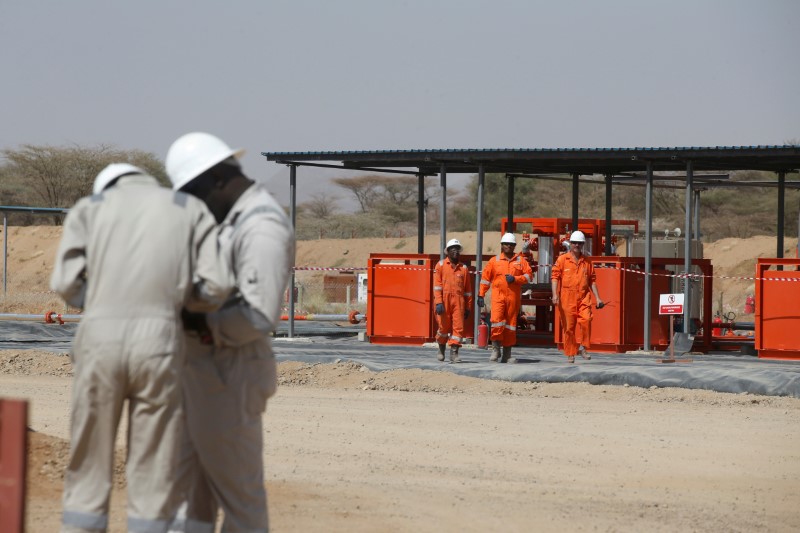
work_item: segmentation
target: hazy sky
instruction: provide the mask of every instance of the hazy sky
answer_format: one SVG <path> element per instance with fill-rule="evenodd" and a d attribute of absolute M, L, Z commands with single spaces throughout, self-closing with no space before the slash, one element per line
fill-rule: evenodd
<path fill-rule="evenodd" d="M 261 151 L 292 151 L 439 148 L 691 146 L 781 144 L 800 137 L 800 1 L 792 0 L 548 0 L 378 0 L 258 1 L 162 0 L 112 1 L 0 0 L 0 148 L 14 148 L 24 143 L 60 145 L 110 143 L 122 148 L 150 150 L 163 159 L 172 140 L 189 131 L 208 131 L 249 152 L 244 161 L 247 174 L 267 182 L 282 202 L 287 202 L 288 170 L 264 161 Z M 331 174 L 299 169 L 301 201 Z"/>

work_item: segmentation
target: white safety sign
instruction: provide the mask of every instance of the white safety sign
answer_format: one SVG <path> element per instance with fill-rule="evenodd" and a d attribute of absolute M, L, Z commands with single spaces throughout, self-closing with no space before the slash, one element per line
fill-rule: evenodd
<path fill-rule="evenodd" d="M 659 315 L 681 315 L 684 311 L 684 294 L 680 293 L 680 294 L 660 294 Z"/>

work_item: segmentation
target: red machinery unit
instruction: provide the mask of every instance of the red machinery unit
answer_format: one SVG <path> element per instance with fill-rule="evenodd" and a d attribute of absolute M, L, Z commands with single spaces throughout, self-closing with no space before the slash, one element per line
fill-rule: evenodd
<path fill-rule="evenodd" d="M 368 289 L 366 331 L 371 343 L 380 344 L 416 345 L 435 341 L 436 325 L 433 304 L 433 273 L 435 265 L 440 259 L 439 255 L 425 254 L 394 254 L 372 253 L 368 261 Z M 460 261 L 467 266 L 474 283 L 475 269 L 473 265 L 476 255 L 461 255 Z M 474 338 L 472 317 L 465 323 L 465 337 Z M 488 261 L 491 256 L 485 256 L 484 262 Z M 477 297 L 477 288 L 473 292 Z"/>
<path fill-rule="evenodd" d="M 521 345 L 530 345 L 553 346 L 555 342 L 554 335 L 555 313 L 551 302 L 552 292 L 550 281 L 551 268 L 559 254 L 566 250 L 561 244 L 567 241 L 572 231 L 572 218 L 535 218 L 515 217 L 511 226 L 506 217 L 501 220 L 502 232 L 513 231 L 523 225 L 526 231 L 522 235 L 522 245 L 519 249 L 530 263 L 534 270 L 534 282 L 523 289 L 522 306 L 535 307 L 535 313 L 531 315 L 523 314 L 518 321 L 517 342 Z M 579 219 L 578 227 L 585 235 L 587 240 L 586 251 L 587 255 L 597 254 L 604 249 L 606 225 L 605 219 Z M 638 232 L 638 220 L 611 220 L 613 228 L 627 228 L 629 233 Z M 612 235 L 612 242 L 616 242 L 616 236 Z"/>
<path fill-rule="evenodd" d="M 800 281 L 796 281 L 800 276 L 800 259 L 772 259 L 758 258 L 756 266 L 755 297 L 755 347 L 760 358 L 800 360 L 800 338 L 796 333 L 800 325 Z"/>

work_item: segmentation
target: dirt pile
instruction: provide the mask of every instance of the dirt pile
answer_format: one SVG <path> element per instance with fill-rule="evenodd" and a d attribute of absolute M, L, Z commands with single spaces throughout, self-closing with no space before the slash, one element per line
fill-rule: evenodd
<path fill-rule="evenodd" d="M 8 236 L 8 295 L 0 300 L 0 312 L 41 313 L 51 310 L 70 312 L 56 295 L 49 291 L 49 279 L 61 233 L 61 228 L 52 226 L 9 227 Z M 757 257 L 776 257 L 776 238 L 768 236 L 759 236 L 746 239 L 728 238 L 704 245 L 704 256 L 711 260 L 714 267 L 714 301 L 712 307 L 716 313 L 722 300 L 722 312 L 734 311 L 740 319 L 753 318 L 743 315 L 746 296 L 754 293 L 753 279 Z M 298 242 L 296 261 L 298 267 L 307 266 L 333 268 L 365 267 L 370 253 L 416 253 L 417 238 L 392 238 L 386 239 L 370 238 L 366 239 L 326 239 Z M 457 232 L 447 235 L 463 242 L 465 253 L 475 253 L 477 232 Z M 484 232 L 483 242 L 486 255 L 496 253 L 498 233 Z M 439 254 L 439 235 L 428 235 L 425 239 L 425 253 Z M 785 239 L 784 257 L 794 257 L 798 239 Z M 321 279 L 323 273 L 312 273 L 312 277 Z"/>

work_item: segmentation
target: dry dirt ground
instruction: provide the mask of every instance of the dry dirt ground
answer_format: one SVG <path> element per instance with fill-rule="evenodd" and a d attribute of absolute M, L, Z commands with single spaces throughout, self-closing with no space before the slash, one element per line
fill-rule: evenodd
<path fill-rule="evenodd" d="M 265 414 L 265 459 L 272 531 L 800 531 L 800 399 L 726 394 L 694 390 L 490 381 L 436 371 L 402 370 L 374 373 L 355 363 L 343 361 L 333 364 L 280 363 L 280 388 Z M 57 531 L 60 512 L 60 494 L 67 449 L 71 365 L 67 357 L 44 352 L 0 350 L 0 390 L 5 397 L 28 398 L 31 402 L 27 524 L 31 533 Z M 124 436 L 119 435 L 118 475 L 112 500 L 112 531 L 124 531 Z"/>
<path fill-rule="evenodd" d="M 800 521 L 800 400 L 677 389 L 649 389 L 581 384 L 512 383 L 463 377 L 447 372 L 404 370 L 375 373 L 350 362 L 320 365 L 281 363 L 279 391 L 265 414 L 265 460 L 273 531 L 799 531 Z M 0 351 L 0 396 L 31 400 L 28 508 L 28 532 L 56 532 L 59 523 L 62 480 L 67 451 L 71 365 L 67 357 L 36 351 Z M 46 289 L 60 233 L 60 227 L 11 227 L 9 233 L 9 295 L 0 301 L 0 312 L 38 313 L 53 309 L 63 311 L 63 303 Z M 417 239 L 309 240 L 298 243 L 297 265 L 340 267 L 365 265 L 369 252 L 415 253 Z M 706 256 L 713 260 L 717 276 L 753 276 L 755 257 L 775 257 L 775 238 L 759 237 L 745 240 L 727 239 L 706 245 Z M 120 433 L 111 531 L 125 531 L 124 438 Z M 726 310 L 741 312 L 745 294 L 752 294 L 752 280 L 720 279 L 714 286 L 723 291 Z M 467 253 L 474 251 L 476 233 L 458 233 Z M 428 236 L 425 250 L 437 254 L 439 236 Z M 796 240 L 787 240 L 786 257 L 793 257 Z M 486 232 L 487 247 L 498 235 Z"/>

